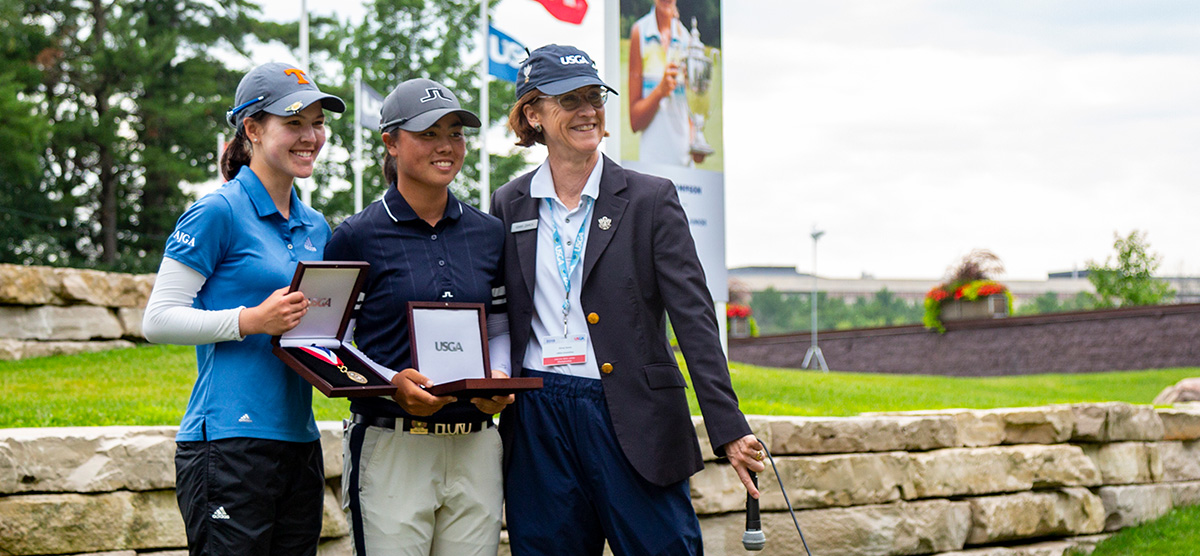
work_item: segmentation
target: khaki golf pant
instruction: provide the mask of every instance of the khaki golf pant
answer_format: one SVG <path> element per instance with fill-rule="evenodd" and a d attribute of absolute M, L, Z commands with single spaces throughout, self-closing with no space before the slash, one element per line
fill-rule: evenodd
<path fill-rule="evenodd" d="M 394 429 L 350 423 L 344 434 L 343 507 L 353 532 L 355 511 L 361 514 L 363 547 L 355 546 L 355 556 L 494 556 L 498 550 L 502 505 L 501 441 L 496 427 L 461 435 L 415 434 Z M 353 455 L 350 444 L 351 432 L 357 427 L 366 427 L 360 452 Z M 358 508 L 354 506 L 349 490 L 358 487 Z"/>

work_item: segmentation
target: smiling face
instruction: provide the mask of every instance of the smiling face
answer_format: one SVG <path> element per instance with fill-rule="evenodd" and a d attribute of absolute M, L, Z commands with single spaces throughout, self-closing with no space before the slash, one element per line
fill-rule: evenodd
<path fill-rule="evenodd" d="M 312 175 L 316 157 L 326 141 L 325 119 L 321 104 L 314 103 L 292 116 L 280 116 L 268 115 L 260 121 L 245 118 L 246 132 L 253 145 L 251 167 L 263 182 L 289 182 L 295 178 L 306 178 Z"/>
<path fill-rule="evenodd" d="M 420 132 L 412 132 L 398 129 L 382 135 L 389 154 L 396 160 L 397 187 L 402 192 L 408 187 L 445 188 L 453 181 L 463 165 L 466 145 L 461 116 L 452 113 L 442 117 L 432 126 Z"/>
<path fill-rule="evenodd" d="M 587 102 L 581 102 L 578 107 L 570 111 L 564 109 L 555 98 L 545 98 L 524 107 L 526 119 L 534 126 L 542 125 L 546 145 L 552 157 L 558 157 L 587 159 L 597 155 L 599 146 L 605 132 L 605 111 L 603 106 L 598 108 Z M 586 86 L 568 93 L 586 98 L 589 94 L 599 90 L 600 86 Z"/>

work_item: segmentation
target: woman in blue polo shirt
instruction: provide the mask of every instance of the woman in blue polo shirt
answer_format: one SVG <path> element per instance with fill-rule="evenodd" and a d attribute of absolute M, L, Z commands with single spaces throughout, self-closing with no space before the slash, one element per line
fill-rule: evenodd
<path fill-rule="evenodd" d="M 500 220 L 458 200 L 447 188 L 463 166 L 466 148 L 464 127 L 480 128 L 480 118 L 462 107 L 447 87 L 427 79 L 412 79 L 399 84 L 382 102 L 381 130 L 387 153 L 382 166 L 388 186 L 382 198 L 338 225 L 325 253 L 330 260 L 362 260 L 371 265 L 352 333 L 358 348 L 374 361 L 394 371 L 384 372 L 398 389 L 394 398 L 354 398 L 350 407 L 353 417 L 344 435 L 343 504 L 351 523 L 355 556 L 496 556 L 499 542 L 502 502 L 501 441 L 491 419 L 514 397 L 462 399 L 434 396 L 420 388 L 433 383 L 414 368 L 406 307 L 409 301 L 447 301 L 485 304 L 488 314 L 489 350 L 495 376 L 508 369 L 507 319 L 504 313 L 501 265 L 504 236 Z"/>
<path fill-rule="evenodd" d="M 166 245 L 164 258 L 144 316 L 143 331 L 150 342 L 197 345 L 198 377 L 176 438 L 177 498 L 184 518 L 191 554 L 315 555 L 319 538 L 324 490 L 323 460 L 311 405 L 312 387 L 271 354 L 270 337 L 295 328 L 309 305 L 301 292 L 286 293 L 299 260 L 320 260 L 331 232 L 322 215 L 301 202 L 293 188 L 293 179 L 310 177 L 315 159 L 325 142 L 324 111 L 344 112 L 343 100 L 321 92 L 305 72 L 288 64 L 270 63 L 254 68 L 240 82 L 227 121 L 238 130 L 221 158 L 221 170 L 228 183 L 197 201 L 181 216 Z"/>

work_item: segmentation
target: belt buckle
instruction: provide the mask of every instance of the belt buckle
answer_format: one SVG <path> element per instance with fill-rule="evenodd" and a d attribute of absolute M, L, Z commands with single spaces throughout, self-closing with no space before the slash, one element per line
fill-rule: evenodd
<path fill-rule="evenodd" d="M 425 435 L 429 434 L 428 425 L 426 422 L 414 420 L 409 420 L 409 424 L 410 424 L 408 432 L 411 434 L 421 435 Z"/>

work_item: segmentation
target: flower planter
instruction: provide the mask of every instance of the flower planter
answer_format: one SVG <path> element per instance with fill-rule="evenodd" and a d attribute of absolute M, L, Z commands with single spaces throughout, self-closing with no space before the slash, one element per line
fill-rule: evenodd
<path fill-rule="evenodd" d="M 996 318 L 1002 318 L 1008 316 L 1008 308 L 1007 299 L 1004 294 L 994 294 L 986 297 L 974 300 L 947 300 L 942 303 L 940 317 L 941 321 L 951 321 Z"/>
<path fill-rule="evenodd" d="M 751 333 L 748 318 L 744 317 L 731 317 L 729 320 L 729 336 L 735 338 L 744 338 L 751 337 Z"/>
<path fill-rule="evenodd" d="M 726 312 L 729 336 L 735 338 L 741 338 L 750 337 L 756 334 L 754 327 L 751 322 L 752 309 L 749 305 L 738 303 L 729 303 L 726 308 Z"/>

